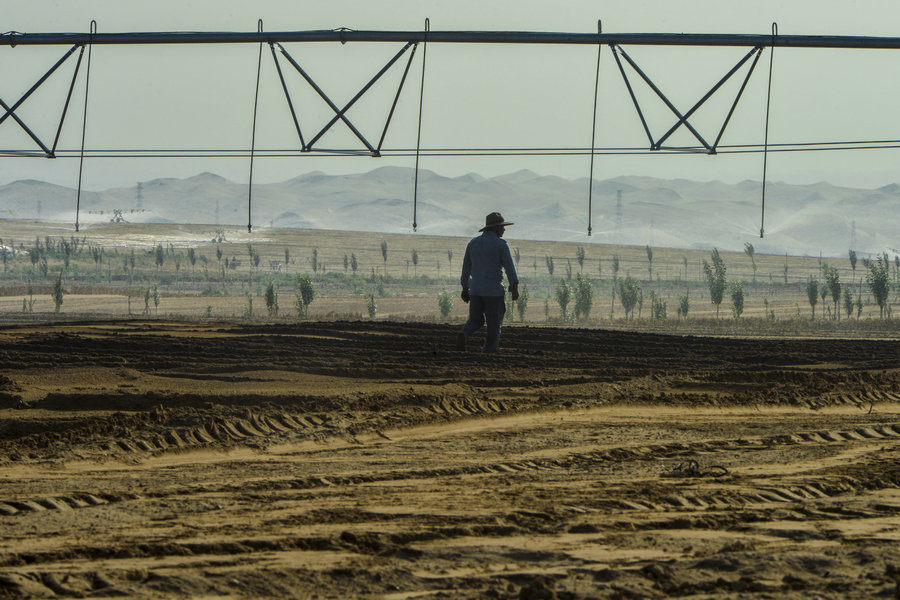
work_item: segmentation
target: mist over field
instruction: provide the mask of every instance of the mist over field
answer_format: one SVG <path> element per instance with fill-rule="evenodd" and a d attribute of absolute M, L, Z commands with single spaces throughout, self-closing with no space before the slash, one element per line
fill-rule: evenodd
<path fill-rule="evenodd" d="M 861 255 L 892 251 L 898 245 L 891 225 L 900 221 L 900 185 L 892 184 L 876 189 L 840 187 L 823 182 L 806 186 L 775 182 L 766 186 L 765 236 L 760 239 L 761 183 L 747 180 L 736 184 L 629 176 L 593 181 L 591 215 L 592 237 L 588 237 L 588 178 L 571 180 L 524 170 L 487 179 L 475 173 L 447 178 L 429 170 L 419 170 L 416 216 L 419 232 L 433 235 L 470 236 L 482 225 L 485 213 L 497 209 L 517 225 L 509 235 L 518 239 L 602 243 L 696 249 L 741 250 L 748 241 L 761 253 L 801 255 L 845 256 L 852 246 Z M 279 183 L 253 184 L 251 221 L 255 228 L 264 227 L 412 233 L 414 169 L 401 167 L 382 167 L 360 174 L 336 175 L 312 171 Z M 207 172 L 186 179 L 164 178 L 141 182 L 129 187 L 82 193 L 80 223 L 110 222 L 118 209 L 127 222 L 239 225 L 248 224 L 248 186 Z M 68 222 L 75 220 L 75 189 L 33 180 L 19 180 L 0 187 L 0 209 L 4 217 Z"/>

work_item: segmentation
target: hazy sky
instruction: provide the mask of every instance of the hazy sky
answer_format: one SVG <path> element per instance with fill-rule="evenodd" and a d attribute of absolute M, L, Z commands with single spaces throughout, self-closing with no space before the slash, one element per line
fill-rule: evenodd
<path fill-rule="evenodd" d="M 255 31 L 260 17 L 269 31 L 333 29 L 419 30 L 429 16 L 432 30 L 513 30 L 594 32 L 600 18 L 605 32 L 769 33 L 774 20 L 783 34 L 896 36 L 900 5 L 896 0 L 781 0 L 746 2 L 653 0 L 615 3 L 458 0 L 453 2 L 340 0 L 326 2 L 186 0 L 138 3 L 115 0 L 4 0 L 2 29 L 32 33 L 86 31 L 94 18 L 100 32 L 147 31 Z M 549 46 L 428 44 L 422 128 L 422 147 L 589 147 L 597 48 L 588 46 Z M 87 148 L 206 148 L 249 149 L 259 45 L 97 46 L 93 48 L 86 139 Z M 773 143 L 883 139 L 900 139 L 900 50 L 805 50 L 775 49 L 769 141 Z M 631 47 L 625 49 L 684 112 L 749 50 L 740 48 Z M 780 153 L 769 155 L 768 180 L 804 183 L 825 180 L 837 184 L 872 188 L 899 181 L 897 149 L 848 152 Z M 403 44 L 286 44 L 288 50 L 339 106 L 344 104 Z M 596 156 L 594 178 L 641 175 L 735 182 L 762 177 L 762 155 L 677 156 L 657 153 L 630 157 Z M 85 189 L 127 186 L 158 177 L 184 177 L 208 170 L 240 182 L 248 179 L 249 159 L 93 159 L 84 162 Z M 596 146 L 645 146 L 649 145 L 609 49 L 602 48 Z M 424 157 L 419 166 L 451 177 L 473 171 L 489 177 L 525 168 L 573 179 L 589 175 L 589 156 L 550 157 Z M 298 141 L 268 47 L 263 55 L 256 148 L 296 148 Z M 10 105 L 67 50 L 65 46 L 0 48 L 0 97 Z M 281 181 L 309 171 L 361 172 L 385 165 L 414 166 L 414 158 L 300 158 L 256 160 L 254 182 Z M 765 51 L 721 143 L 762 143 L 769 50 Z M 71 60 L 16 112 L 44 139 L 52 141 L 75 63 Z M 402 72 L 400 62 L 347 115 L 371 142 L 377 142 Z M 78 159 L 3 158 L 0 162 L 0 183 L 35 177 L 73 187 L 77 183 Z M 420 46 L 384 146 L 414 149 L 422 58 Z M 305 136 L 317 131 L 333 114 L 286 63 L 282 63 Z M 691 120 L 708 139 L 714 139 L 741 80 L 737 77 Z M 82 69 L 59 145 L 67 150 L 80 148 L 85 77 Z M 644 89 L 638 92 L 656 136 L 674 124 L 673 114 Z M 32 149 L 32 143 L 10 118 L 0 126 L 0 149 Z M 318 147 L 359 147 L 340 123 L 325 136 Z M 695 144 L 692 137 L 679 133 L 673 144 Z"/>

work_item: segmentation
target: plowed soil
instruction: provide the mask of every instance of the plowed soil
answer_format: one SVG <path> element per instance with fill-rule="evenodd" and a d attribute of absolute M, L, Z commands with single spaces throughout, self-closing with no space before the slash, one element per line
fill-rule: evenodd
<path fill-rule="evenodd" d="M 127 321 L 0 328 L 0 597 L 123 596 L 139 598 L 226 597 L 329 598 L 900 598 L 900 345 L 894 341 L 708 338 L 591 330 L 506 327 L 500 355 L 454 351 L 455 326 L 348 322 L 265 325 Z"/>

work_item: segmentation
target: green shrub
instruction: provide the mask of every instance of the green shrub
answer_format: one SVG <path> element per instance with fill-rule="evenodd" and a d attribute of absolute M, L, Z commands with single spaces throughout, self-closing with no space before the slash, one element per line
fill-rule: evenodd
<path fill-rule="evenodd" d="M 852 292 L 848 287 L 843 288 L 843 305 L 846 316 L 849 318 L 853 316 L 854 308 L 854 296 Z"/>
<path fill-rule="evenodd" d="M 663 320 L 667 319 L 667 302 L 657 295 L 655 292 L 651 291 L 650 295 L 651 301 L 651 320 Z"/>
<path fill-rule="evenodd" d="M 60 308 L 63 303 L 63 298 L 66 291 L 63 287 L 61 279 L 61 276 L 56 279 L 56 280 L 53 286 L 51 294 L 55 305 L 55 312 L 60 312 Z"/>
<path fill-rule="evenodd" d="M 807 281 L 806 288 L 808 299 L 812 312 L 812 318 L 815 319 L 815 308 L 818 301 L 818 280 L 810 276 Z"/>
<path fill-rule="evenodd" d="M 298 274 L 296 281 L 296 294 L 295 307 L 299 317 L 304 317 L 308 315 L 308 308 L 310 303 L 314 300 L 316 293 L 309 274 Z"/>
<path fill-rule="evenodd" d="M 528 303 L 529 295 L 527 287 L 523 285 L 520 290 L 518 299 L 515 304 L 515 307 L 518 313 L 520 321 L 524 321 Z"/>
<path fill-rule="evenodd" d="M 452 296 L 447 290 L 442 290 L 438 296 L 438 303 L 440 311 L 442 318 L 447 318 L 450 314 L 452 307 L 453 303 Z"/>
<path fill-rule="evenodd" d="M 742 281 L 733 281 L 730 285 L 730 291 L 732 302 L 732 311 L 734 318 L 740 318 L 744 308 L 744 293 Z"/>
<path fill-rule="evenodd" d="M 677 314 L 679 318 L 686 318 L 688 314 L 690 307 L 689 297 L 686 294 L 679 297 L 679 302 L 677 310 Z"/>
<path fill-rule="evenodd" d="M 626 312 L 626 319 L 633 318 L 633 311 L 636 304 L 641 293 L 641 288 L 638 282 L 630 276 L 625 277 L 627 278 L 618 281 L 618 294 L 621 303 Z"/>
<path fill-rule="evenodd" d="M 574 287 L 574 294 L 575 300 L 574 311 L 576 319 L 587 319 L 590 314 L 593 298 L 593 286 L 590 278 L 579 273 L 576 277 Z"/>
<path fill-rule="evenodd" d="M 561 281 L 556 288 L 556 299 L 561 311 L 563 320 L 567 320 L 567 308 L 572 296 L 572 289 L 565 281 Z"/>
<path fill-rule="evenodd" d="M 869 271 L 866 275 L 866 280 L 869 288 L 880 310 L 880 317 L 884 318 L 888 295 L 890 290 L 889 271 L 889 263 L 887 253 L 873 261 L 869 261 L 868 266 Z"/>
<path fill-rule="evenodd" d="M 722 301 L 726 285 L 726 266 L 717 249 L 715 247 L 711 253 L 712 265 L 704 259 L 703 266 L 706 277 L 711 300 L 716 306 L 716 316 L 718 319 L 719 308 Z"/>
<path fill-rule="evenodd" d="M 277 316 L 279 307 L 278 308 L 277 293 L 273 283 L 270 281 L 267 286 L 265 294 L 265 299 L 267 310 L 269 316 Z"/>

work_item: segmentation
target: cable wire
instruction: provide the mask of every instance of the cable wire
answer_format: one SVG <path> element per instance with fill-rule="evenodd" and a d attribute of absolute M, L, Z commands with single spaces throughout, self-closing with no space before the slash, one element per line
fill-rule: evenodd
<path fill-rule="evenodd" d="M 596 127 L 597 108 L 599 84 L 602 44 L 598 44 L 597 60 L 594 95 L 592 121 L 591 149 L 590 158 L 590 167 L 588 183 L 588 215 L 587 236 L 592 236 L 592 196 L 594 167 Z M 598 20 L 598 34 L 602 34 L 602 21 Z"/>
<path fill-rule="evenodd" d="M 428 33 L 430 30 L 430 20 L 426 17 L 424 27 L 423 47 L 422 60 L 422 66 L 417 131 L 417 140 L 415 154 L 414 186 L 413 205 L 413 219 L 412 226 L 414 233 L 417 229 L 417 201 L 418 179 L 420 151 L 422 116 L 424 92 L 426 64 L 427 42 Z"/>
<path fill-rule="evenodd" d="M 768 147 L 768 140 L 770 109 L 773 64 L 774 54 L 774 42 L 777 35 L 777 23 L 772 22 L 772 44 L 770 48 L 770 60 L 768 76 L 767 97 L 765 119 L 763 155 L 763 166 L 761 198 L 761 209 L 760 238 L 764 238 L 765 200 L 767 165 Z"/>
<path fill-rule="evenodd" d="M 248 190 L 248 223 L 247 225 L 248 233 L 252 232 L 252 188 L 256 130 L 258 102 L 261 72 L 261 66 L 263 42 L 259 42 L 258 65 L 253 112 L 251 141 Z M 258 21 L 258 31 L 263 32 L 263 22 L 261 18 Z"/>
<path fill-rule="evenodd" d="M 419 148 L 419 155 L 434 157 L 489 157 L 540 156 L 589 156 L 593 153 L 598 155 L 619 156 L 651 155 L 660 157 L 672 155 L 699 154 L 710 156 L 703 146 L 654 149 L 643 147 L 612 146 L 607 147 L 515 147 Z M 765 147 L 761 144 L 742 144 L 722 145 L 717 148 L 717 154 L 749 154 L 762 153 L 879 150 L 900 148 L 900 139 L 862 140 L 772 143 Z M 102 148 L 84 150 L 84 155 L 94 158 L 248 158 L 251 150 L 245 148 Z M 344 158 L 373 157 L 369 151 L 350 149 L 317 149 L 309 151 L 293 148 L 256 148 L 253 152 L 255 157 L 270 158 L 323 158 L 327 157 Z M 15 158 L 47 158 L 46 153 L 19 149 L 0 150 L 0 157 Z M 381 157 L 416 157 L 416 148 L 381 149 Z M 60 149 L 55 152 L 55 158 L 78 158 L 82 151 Z"/>
<path fill-rule="evenodd" d="M 80 201 L 81 197 L 83 169 L 85 152 L 86 126 L 88 108 L 88 98 L 90 74 L 92 46 L 91 41 L 97 29 L 97 24 L 96 20 L 92 20 L 90 24 L 90 36 L 88 44 L 88 55 L 86 69 L 85 92 L 82 133 L 80 159 L 79 165 L 77 189 L 76 206 L 75 231 L 79 231 Z"/>

